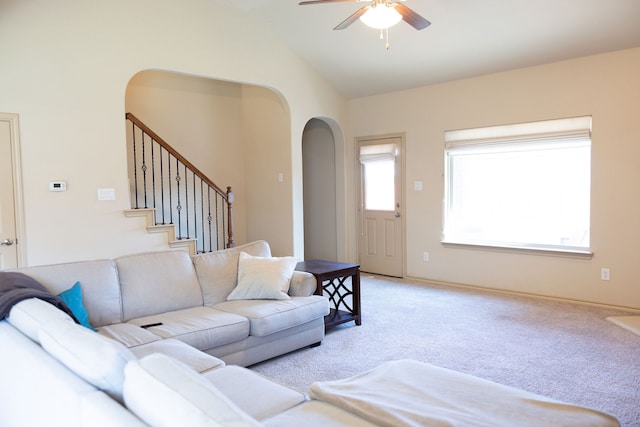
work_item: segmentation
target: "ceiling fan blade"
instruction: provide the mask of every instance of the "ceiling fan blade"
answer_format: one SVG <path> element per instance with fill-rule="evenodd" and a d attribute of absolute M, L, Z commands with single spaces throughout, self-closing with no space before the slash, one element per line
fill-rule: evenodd
<path fill-rule="evenodd" d="M 346 2 L 354 2 L 365 1 L 363 0 L 310 0 L 308 1 L 302 1 L 297 4 L 300 5 L 306 5 L 317 4 L 325 3 Z"/>
<path fill-rule="evenodd" d="M 404 21 L 418 30 L 421 30 L 428 27 L 432 23 L 408 7 L 403 4 L 399 3 L 395 3 L 394 7 L 402 16 Z"/>
<path fill-rule="evenodd" d="M 368 5 L 361 8 L 335 27 L 334 30 L 341 30 L 346 28 L 359 19 L 371 6 Z"/>

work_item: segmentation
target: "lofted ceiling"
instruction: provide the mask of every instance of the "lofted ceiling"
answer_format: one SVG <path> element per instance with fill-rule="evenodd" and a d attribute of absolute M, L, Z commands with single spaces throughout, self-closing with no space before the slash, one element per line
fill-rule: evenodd
<path fill-rule="evenodd" d="M 262 22 L 292 50 L 342 93 L 349 98 L 366 96 L 513 69 L 554 62 L 566 59 L 640 46 L 640 0 L 407 0 L 404 4 L 432 22 L 431 26 L 419 32 L 403 21 L 389 30 L 389 50 L 380 38 L 380 32 L 357 21 L 345 30 L 333 31 L 334 27 L 367 3 L 361 2 L 344 2 L 299 6 L 297 0 L 211 0 L 235 8 Z"/>

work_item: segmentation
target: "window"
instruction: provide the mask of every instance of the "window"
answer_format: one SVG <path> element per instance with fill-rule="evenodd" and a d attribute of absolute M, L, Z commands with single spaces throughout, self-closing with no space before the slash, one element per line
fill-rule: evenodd
<path fill-rule="evenodd" d="M 590 236 L 590 213 L 591 117 L 574 118 L 445 132 L 445 194 L 443 242 L 475 245 L 577 252 L 589 252 Z"/>

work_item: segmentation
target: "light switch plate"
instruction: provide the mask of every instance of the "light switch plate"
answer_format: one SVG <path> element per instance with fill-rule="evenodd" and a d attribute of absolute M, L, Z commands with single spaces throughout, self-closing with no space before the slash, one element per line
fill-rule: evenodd
<path fill-rule="evenodd" d="M 115 189 L 111 188 L 101 188 L 103 189 L 98 189 L 98 200 L 115 200 Z"/>

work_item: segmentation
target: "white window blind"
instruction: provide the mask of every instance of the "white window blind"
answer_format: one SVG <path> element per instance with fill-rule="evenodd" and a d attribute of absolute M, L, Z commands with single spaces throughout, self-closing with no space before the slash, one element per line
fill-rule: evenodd
<path fill-rule="evenodd" d="M 364 145 L 360 147 L 359 160 L 363 164 L 380 161 L 391 161 L 395 160 L 396 152 L 397 149 L 395 144 L 376 144 L 374 145 Z"/>
<path fill-rule="evenodd" d="M 448 243 L 583 252 L 589 251 L 590 233 L 591 116 L 510 125 L 450 131 L 445 132 L 445 189 L 443 241 Z"/>

